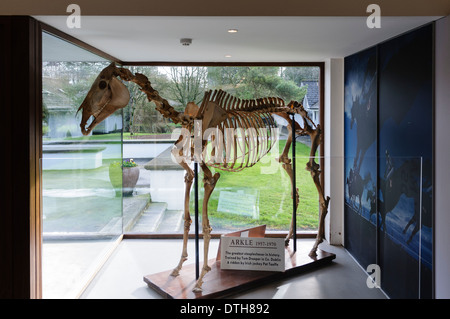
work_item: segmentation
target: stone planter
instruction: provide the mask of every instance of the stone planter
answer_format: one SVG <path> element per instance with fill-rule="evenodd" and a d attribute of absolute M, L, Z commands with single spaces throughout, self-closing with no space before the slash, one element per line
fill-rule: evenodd
<path fill-rule="evenodd" d="M 138 167 L 123 167 L 122 175 L 123 173 L 122 188 L 123 196 L 132 196 L 132 194 L 134 190 L 138 180 L 140 171 Z"/>
<path fill-rule="evenodd" d="M 115 163 L 110 165 L 109 170 L 109 175 L 110 181 L 116 193 L 116 197 L 123 195 L 124 196 L 131 196 L 134 190 L 136 185 L 139 178 L 140 171 L 138 167 L 121 167 L 119 163 Z"/>

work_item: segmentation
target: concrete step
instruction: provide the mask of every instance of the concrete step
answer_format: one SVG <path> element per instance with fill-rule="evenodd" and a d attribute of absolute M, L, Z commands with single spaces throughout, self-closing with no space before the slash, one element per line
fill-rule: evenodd
<path fill-rule="evenodd" d="M 167 203 L 150 202 L 146 208 L 143 212 L 140 217 L 136 222 L 130 232 L 137 233 L 142 233 L 155 232 L 161 222 L 162 218 L 167 207 Z"/>
<path fill-rule="evenodd" d="M 167 203 L 163 202 L 150 202 L 145 208 L 140 215 L 136 217 L 133 227 L 130 227 L 129 232 L 132 233 L 177 233 L 183 231 L 183 211 L 177 210 L 167 210 Z"/>
<path fill-rule="evenodd" d="M 147 207 L 150 203 L 150 197 L 146 194 L 140 194 L 127 197 L 123 197 L 123 229 L 125 233 L 131 230 L 139 219 L 142 213 Z"/>
<path fill-rule="evenodd" d="M 122 217 L 113 217 L 99 232 L 100 234 L 105 235 L 117 235 L 122 233 Z"/>
<path fill-rule="evenodd" d="M 159 233 L 177 233 L 183 230 L 183 211 L 177 210 L 165 210 L 165 211 L 162 216 L 161 220 L 157 227 L 155 231 Z"/>

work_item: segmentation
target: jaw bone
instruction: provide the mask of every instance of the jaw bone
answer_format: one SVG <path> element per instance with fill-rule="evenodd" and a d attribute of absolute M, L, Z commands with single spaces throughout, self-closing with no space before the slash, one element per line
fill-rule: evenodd
<path fill-rule="evenodd" d="M 76 113 L 82 109 L 82 119 L 80 125 L 82 134 L 86 136 L 90 134 L 91 132 L 98 124 L 111 115 L 117 110 L 123 108 L 128 104 L 130 97 L 129 91 L 123 83 L 116 78 L 116 68 L 114 62 L 102 70 L 92 85 L 86 97 Z M 88 120 L 92 117 L 94 118 L 90 125 L 86 127 Z"/>

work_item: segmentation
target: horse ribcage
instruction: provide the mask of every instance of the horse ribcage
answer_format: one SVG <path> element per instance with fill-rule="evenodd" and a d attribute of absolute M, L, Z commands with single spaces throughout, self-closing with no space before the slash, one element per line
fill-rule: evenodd
<path fill-rule="evenodd" d="M 212 101 L 216 103 L 221 107 L 228 112 L 231 111 L 245 111 L 249 112 L 269 110 L 278 107 L 286 107 L 283 99 L 276 97 L 269 97 L 254 99 L 240 99 L 222 90 L 211 90 L 204 93 L 205 94 L 202 102 L 202 106 L 209 101 Z"/>
<path fill-rule="evenodd" d="M 219 105 L 228 113 L 228 118 L 215 128 L 209 130 L 208 135 L 208 144 L 204 150 L 203 155 L 204 162 L 209 166 L 223 170 L 230 171 L 239 171 L 245 168 L 255 165 L 264 156 L 270 151 L 277 140 L 276 130 L 277 126 L 268 107 L 280 106 L 283 102 L 281 99 L 269 98 L 257 100 L 240 100 L 222 91 L 214 91 L 214 93 L 208 92 L 205 96 L 205 100 L 215 101 Z"/>

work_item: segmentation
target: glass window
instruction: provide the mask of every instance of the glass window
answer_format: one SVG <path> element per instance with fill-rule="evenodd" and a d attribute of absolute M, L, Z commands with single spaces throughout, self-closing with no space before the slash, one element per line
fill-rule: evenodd
<path fill-rule="evenodd" d="M 162 116 L 133 82 L 125 82 L 131 97 L 129 104 L 106 119 L 87 136 L 82 135 L 80 129 L 81 115 L 77 112 L 98 73 L 111 62 L 45 32 L 43 36 L 43 152 L 42 165 L 43 187 L 43 298 L 72 298 L 81 294 L 84 287 L 123 234 L 181 234 L 183 230 L 185 180 L 185 170 L 171 157 L 171 150 L 181 131 L 181 126 Z M 228 155 L 229 167 L 250 166 L 238 172 L 211 167 L 212 173 L 219 172 L 220 177 L 208 203 L 209 218 L 214 233 L 224 233 L 265 224 L 268 232 L 287 232 L 291 222 L 293 202 L 290 177 L 278 160 L 284 149 L 288 135 L 286 119 L 276 115 L 268 115 L 259 120 L 271 129 L 259 135 L 259 145 L 242 144 L 246 135 L 255 134 L 251 124 L 247 124 L 246 131 L 236 131 L 235 138 L 238 142 Z M 292 100 L 302 102 L 312 123 L 318 124 L 320 120 L 320 102 L 319 67 L 281 67 L 277 66 L 251 67 L 190 67 L 126 66 L 133 73 L 142 73 L 147 76 L 156 90 L 180 113 L 190 101 L 200 105 L 205 93 L 210 90 L 224 90 L 233 97 L 242 100 L 273 96 L 282 98 L 286 103 Z M 295 145 L 297 186 L 299 193 L 297 231 L 317 231 L 319 210 L 317 191 L 309 173 L 304 169 L 309 159 L 310 143 L 309 137 L 297 136 Z M 203 183 L 199 182 L 199 199 L 200 223 L 203 197 Z M 192 187 L 189 206 L 194 220 L 194 188 Z M 264 154 L 257 162 L 247 154 Z M 199 181 L 203 181 L 203 173 L 199 168 Z M 302 124 L 300 116 L 297 121 Z"/>
<path fill-rule="evenodd" d="M 183 233 L 184 187 L 185 170 L 171 158 L 170 150 L 179 136 L 181 127 L 161 115 L 134 83 L 125 83 L 131 92 L 131 101 L 124 111 L 124 132 L 123 151 L 125 160 L 133 159 L 140 169 L 139 179 L 131 195 L 124 197 L 124 219 L 131 222 L 123 229 L 126 234 L 141 233 Z M 140 72 L 148 77 L 154 89 L 178 111 L 183 112 L 187 103 L 193 101 L 199 106 L 206 90 L 222 89 L 238 99 L 252 99 L 271 96 L 280 97 L 287 103 L 292 100 L 302 102 L 312 122 L 319 123 L 320 102 L 319 67 L 228 67 L 186 67 L 126 66 L 133 73 Z M 212 168 L 213 172 L 220 172 L 220 177 L 208 203 L 209 218 L 214 233 L 223 233 L 264 224 L 270 232 L 285 232 L 289 229 L 292 213 L 292 188 L 289 176 L 277 160 L 283 151 L 287 136 L 286 120 L 274 114 L 271 120 L 275 127 L 270 138 L 271 151 L 253 166 L 238 172 L 225 171 Z M 309 137 L 299 136 L 296 140 L 296 172 L 300 198 L 298 210 L 297 231 L 317 231 L 319 209 L 317 191 L 309 173 L 304 169 L 309 158 L 310 146 Z M 203 183 L 199 183 L 199 209 L 201 217 L 203 194 Z M 190 208 L 192 219 L 194 214 L 194 191 L 192 187 L 190 199 Z M 204 179 L 199 168 L 199 180 Z M 301 118 L 296 118 L 302 126 Z"/>
<path fill-rule="evenodd" d="M 73 298 L 79 295 L 83 288 L 105 256 L 122 233 L 122 176 L 120 164 L 122 160 L 122 114 L 118 112 L 99 125 L 89 137 L 82 136 L 80 129 L 80 115 L 77 111 L 92 83 L 102 69 L 111 62 L 52 35 L 44 32 L 43 37 L 42 93 L 43 103 L 43 156 L 41 164 L 42 169 L 43 191 L 43 298 Z M 115 169 L 118 163 L 119 170 Z"/>

